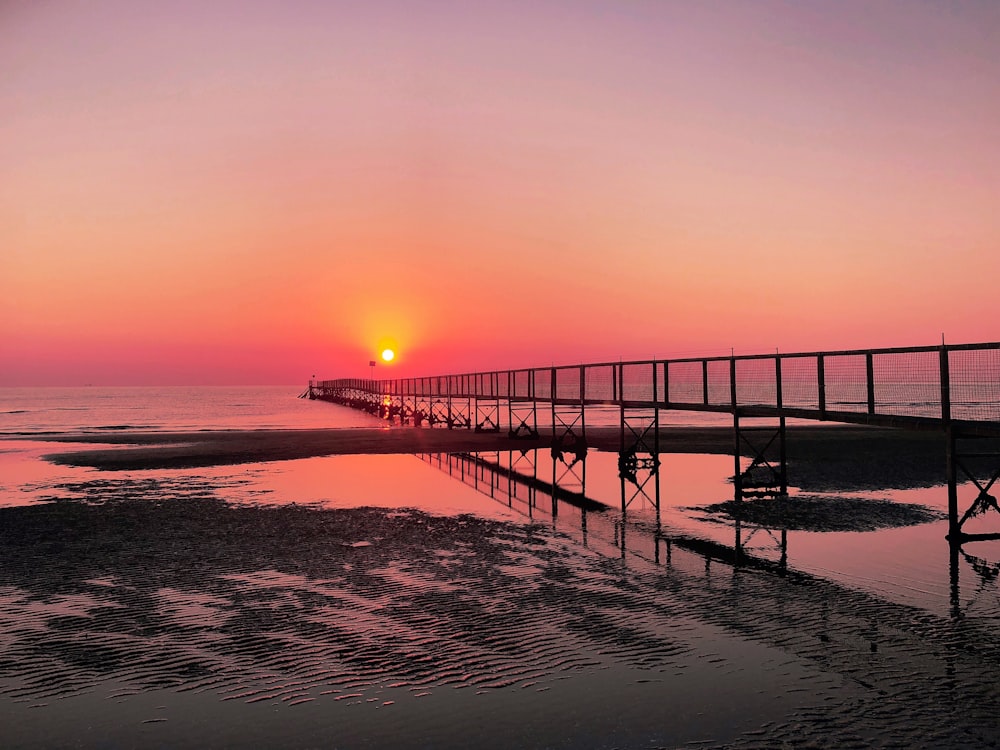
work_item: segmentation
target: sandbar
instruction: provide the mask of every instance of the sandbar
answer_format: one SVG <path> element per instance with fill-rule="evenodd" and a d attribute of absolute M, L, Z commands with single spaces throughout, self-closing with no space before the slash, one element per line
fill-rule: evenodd
<path fill-rule="evenodd" d="M 93 468 L 106 471 L 187 468 L 289 460 L 331 455 L 358 454 L 444 453 L 547 449 L 552 445 L 552 433 L 544 431 L 532 438 L 511 438 L 505 433 L 478 433 L 468 430 L 393 427 L 371 428 L 194 431 L 190 432 L 124 432 L 112 434 L 72 433 L 45 436 L 46 442 L 87 443 L 95 447 L 48 454 L 45 459 L 57 464 Z M 786 438 L 790 482 L 814 491 L 931 486 L 945 481 L 945 436 L 939 433 L 868 427 L 831 425 L 789 425 Z M 659 445 L 661 452 L 719 454 L 731 454 L 735 445 L 731 428 L 713 427 L 669 427 L 660 430 Z M 621 438 L 620 429 L 613 427 L 590 427 L 585 436 L 589 449 L 619 451 Z M 740 453 L 750 455 L 750 448 L 743 443 Z"/>

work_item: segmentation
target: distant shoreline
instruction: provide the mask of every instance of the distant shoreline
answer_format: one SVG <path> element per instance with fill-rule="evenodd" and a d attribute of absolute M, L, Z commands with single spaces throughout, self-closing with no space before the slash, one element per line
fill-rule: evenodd
<path fill-rule="evenodd" d="M 166 432 L 65 433 L 1 438 L 63 443 L 92 444 L 96 447 L 49 454 L 43 457 L 51 463 L 106 471 L 191 468 L 291 460 L 333 455 L 445 453 L 545 449 L 551 445 L 551 433 L 543 430 L 537 438 L 513 439 L 502 433 L 476 433 L 465 430 L 387 427 L 376 428 L 279 429 Z M 945 438 L 937 433 L 836 425 L 798 425 L 788 427 L 787 451 L 791 484 L 810 490 L 854 490 L 932 486 L 945 481 Z M 728 427 L 668 427 L 660 430 L 660 448 L 663 453 L 733 454 L 733 432 Z M 620 429 L 614 427 L 594 427 L 587 430 L 588 448 L 615 453 L 619 449 Z"/>

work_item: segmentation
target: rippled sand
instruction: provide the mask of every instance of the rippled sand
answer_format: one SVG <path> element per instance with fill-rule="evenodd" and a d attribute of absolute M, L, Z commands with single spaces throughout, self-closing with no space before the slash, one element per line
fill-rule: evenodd
<path fill-rule="evenodd" d="M 144 478 L 106 476 L 59 488 L 58 501 L 0 510 L 0 737 L 5 747 L 133 746 L 406 747 L 714 747 L 990 747 L 1000 738 L 1000 650 L 992 633 L 975 620 L 937 616 L 811 576 L 764 566 L 738 566 L 714 546 L 659 538 L 648 528 L 629 529 L 630 553 L 619 550 L 625 534 L 611 513 L 590 513 L 585 545 L 551 524 L 391 509 L 232 505 L 223 500 L 227 488 L 172 472 Z"/>

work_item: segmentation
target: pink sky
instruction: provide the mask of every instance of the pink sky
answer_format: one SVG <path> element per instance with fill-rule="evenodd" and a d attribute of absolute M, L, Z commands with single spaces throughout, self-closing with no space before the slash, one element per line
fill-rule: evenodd
<path fill-rule="evenodd" d="M 399 360 L 381 374 L 407 375 L 651 356 L 926 344 L 1000 340 L 1000 54 L 1000 4 L 992 2 L 500 2 L 79 2 L 0 3 L 0 384 L 302 383 L 309 377 L 362 376 L 383 340 L 395 341 Z"/>

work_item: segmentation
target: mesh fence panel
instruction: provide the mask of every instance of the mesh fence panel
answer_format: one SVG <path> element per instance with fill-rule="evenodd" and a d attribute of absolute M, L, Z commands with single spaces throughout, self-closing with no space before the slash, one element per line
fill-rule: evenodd
<path fill-rule="evenodd" d="M 726 360 L 715 360 L 707 362 L 708 374 L 708 399 L 710 405 L 731 405 L 730 361 Z"/>
<path fill-rule="evenodd" d="M 541 369 L 539 370 L 534 370 L 534 393 L 537 398 L 544 399 L 550 399 L 552 395 L 551 371 L 547 369 Z"/>
<path fill-rule="evenodd" d="M 741 359 L 736 361 L 736 380 L 737 404 L 742 405 L 777 406 L 776 370 L 774 357 L 758 359 Z"/>
<path fill-rule="evenodd" d="M 873 354 L 873 376 L 876 413 L 883 414 L 930 417 L 941 417 L 940 354 L 934 350 L 929 352 L 887 353 Z"/>
<path fill-rule="evenodd" d="M 622 396 L 624 400 L 635 401 L 652 402 L 654 398 L 653 388 L 654 366 L 651 362 L 641 364 L 622 364 Z"/>
<path fill-rule="evenodd" d="M 510 384 L 510 372 L 500 372 L 497 376 L 497 395 L 503 397 L 509 396 Z"/>
<path fill-rule="evenodd" d="M 690 404 L 703 403 L 703 381 L 702 364 L 699 360 L 692 362 L 674 362 L 668 363 L 668 401 L 673 403 Z"/>
<path fill-rule="evenodd" d="M 580 367 L 568 367 L 564 368 L 557 368 L 555 371 L 556 380 L 555 384 L 556 388 L 556 399 L 562 399 L 579 400 L 581 396 L 580 389 Z"/>
<path fill-rule="evenodd" d="M 515 371 L 513 374 L 513 397 L 526 398 L 530 395 L 529 389 L 530 375 L 529 371 Z"/>
<path fill-rule="evenodd" d="M 855 412 L 867 412 L 867 369 L 865 354 L 853 355 L 835 355 L 824 357 L 825 377 L 826 409 L 832 411 Z"/>
<path fill-rule="evenodd" d="M 1000 350 L 992 349 L 953 351 L 949 352 L 950 389 L 951 398 L 951 415 L 953 419 L 1000 422 Z"/>
<path fill-rule="evenodd" d="M 814 356 L 807 357 L 782 357 L 781 363 L 782 397 L 783 407 L 819 410 L 818 365 L 818 359 Z"/>
<path fill-rule="evenodd" d="M 611 365 L 585 367 L 585 398 L 590 399 L 612 401 L 615 397 L 615 367 Z"/>

